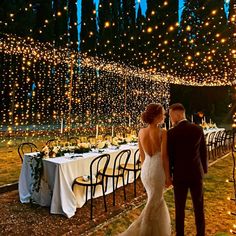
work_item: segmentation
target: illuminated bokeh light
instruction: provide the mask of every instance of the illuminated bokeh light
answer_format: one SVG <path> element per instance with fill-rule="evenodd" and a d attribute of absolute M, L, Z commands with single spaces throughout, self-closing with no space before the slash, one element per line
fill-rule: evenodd
<path fill-rule="evenodd" d="M 8 133 L 17 132 L 22 132 L 28 130 L 35 131 L 44 129 L 49 131 L 55 129 L 59 130 L 61 119 L 63 119 L 67 129 L 78 129 L 83 126 L 83 132 L 90 134 L 96 123 L 102 126 L 117 125 L 127 125 L 127 118 L 131 117 L 132 124 L 140 124 L 140 114 L 148 103 L 153 102 L 160 102 L 168 108 L 169 98 L 169 87 L 168 78 L 160 75 L 152 75 L 138 68 L 130 68 L 125 65 L 110 62 L 92 57 L 88 57 L 80 53 L 71 52 L 68 48 L 56 49 L 49 44 L 45 44 L 36 42 L 31 38 L 25 39 L 8 35 L 0 42 L 0 49 L 3 54 L 3 91 L 1 95 L 3 108 L 0 113 L 2 119 L 1 130 L 8 129 Z"/>

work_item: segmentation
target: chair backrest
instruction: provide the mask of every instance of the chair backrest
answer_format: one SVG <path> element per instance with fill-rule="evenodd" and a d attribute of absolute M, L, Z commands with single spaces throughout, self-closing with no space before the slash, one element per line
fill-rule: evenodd
<path fill-rule="evenodd" d="M 226 131 L 224 130 L 221 131 L 220 140 L 221 142 L 225 141 L 226 137 Z"/>
<path fill-rule="evenodd" d="M 25 143 L 21 143 L 18 147 L 18 153 L 22 162 L 23 162 L 23 158 L 25 153 L 29 153 L 33 152 L 38 151 L 38 150 L 37 146 L 33 143 L 29 142 Z"/>
<path fill-rule="evenodd" d="M 226 139 L 230 139 L 228 140 L 233 141 L 234 136 L 235 132 L 232 130 L 227 130 L 226 133 Z"/>
<path fill-rule="evenodd" d="M 134 170 L 138 170 L 142 168 L 141 167 L 140 152 L 139 149 L 137 149 L 134 154 Z"/>
<path fill-rule="evenodd" d="M 104 175 L 107 169 L 109 163 L 110 157 L 110 155 L 108 154 L 103 154 L 93 159 L 93 160 L 90 165 L 90 181 L 92 185 L 92 177 L 93 175 L 97 177 L 99 174 L 101 174 L 102 180 L 103 182 Z M 98 180 L 98 179 L 99 178 L 96 178 L 96 184 Z"/>
<path fill-rule="evenodd" d="M 216 131 L 215 140 L 219 142 L 220 140 L 221 142 L 222 135 L 224 131 L 218 131 L 217 133 Z"/>
<path fill-rule="evenodd" d="M 231 138 L 232 134 L 232 130 L 227 130 L 226 133 L 226 138 L 229 139 Z"/>
<path fill-rule="evenodd" d="M 232 146 L 233 149 L 235 149 L 234 145 L 235 147 L 235 130 L 234 129 L 232 130 L 227 130 L 226 133 L 226 138 L 228 141 L 228 145 Z"/>
<path fill-rule="evenodd" d="M 116 172 L 117 168 L 119 169 L 121 164 L 124 164 L 124 167 L 120 169 L 124 172 L 124 170 L 126 167 L 128 162 L 131 155 L 131 151 L 127 149 L 128 150 L 123 150 L 117 154 L 117 156 L 115 158 L 113 168 L 113 175 L 115 175 L 115 170 Z"/>
<path fill-rule="evenodd" d="M 215 139 L 216 132 L 211 132 L 208 136 L 207 144 L 211 145 L 212 143 L 213 141 L 214 143 L 214 137 Z"/>
<path fill-rule="evenodd" d="M 56 143 L 57 142 L 61 140 L 56 139 L 51 139 L 46 142 L 46 146 L 48 146 L 51 151 L 53 147 Z"/>

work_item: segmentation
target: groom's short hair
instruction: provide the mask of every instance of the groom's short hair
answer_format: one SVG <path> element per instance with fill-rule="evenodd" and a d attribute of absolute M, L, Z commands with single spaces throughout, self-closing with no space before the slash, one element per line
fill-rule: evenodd
<path fill-rule="evenodd" d="M 176 103 L 172 104 L 169 108 L 169 110 L 176 111 L 180 111 L 185 112 L 185 110 L 184 106 L 180 103 Z"/>

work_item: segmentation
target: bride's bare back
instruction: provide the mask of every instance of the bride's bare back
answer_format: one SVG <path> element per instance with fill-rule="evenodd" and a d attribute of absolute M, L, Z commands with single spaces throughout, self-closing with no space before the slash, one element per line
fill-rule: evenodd
<path fill-rule="evenodd" d="M 157 153 L 161 151 L 161 129 L 157 127 L 151 128 L 152 127 L 148 127 L 140 130 L 139 135 L 139 140 L 143 150 L 147 153 L 150 157 Z"/>

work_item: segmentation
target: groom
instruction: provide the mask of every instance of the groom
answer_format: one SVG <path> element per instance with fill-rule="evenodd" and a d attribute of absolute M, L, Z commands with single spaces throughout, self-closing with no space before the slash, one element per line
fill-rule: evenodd
<path fill-rule="evenodd" d="M 203 179 L 204 173 L 207 173 L 208 165 L 206 147 L 203 131 L 200 127 L 187 121 L 185 115 L 185 109 L 181 103 L 177 103 L 169 106 L 169 113 L 172 125 L 174 127 L 169 130 L 167 135 L 168 139 L 168 151 L 172 173 L 175 199 L 175 209 L 176 231 L 176 236 L 184 236 L 184 229 L 185 207 L 188 190 L 190 190 L 192 199 L 195 217 L 195 221 L 197 230 L 197 236 L 205 236 L 205 222 L 203 200 Z"/>

